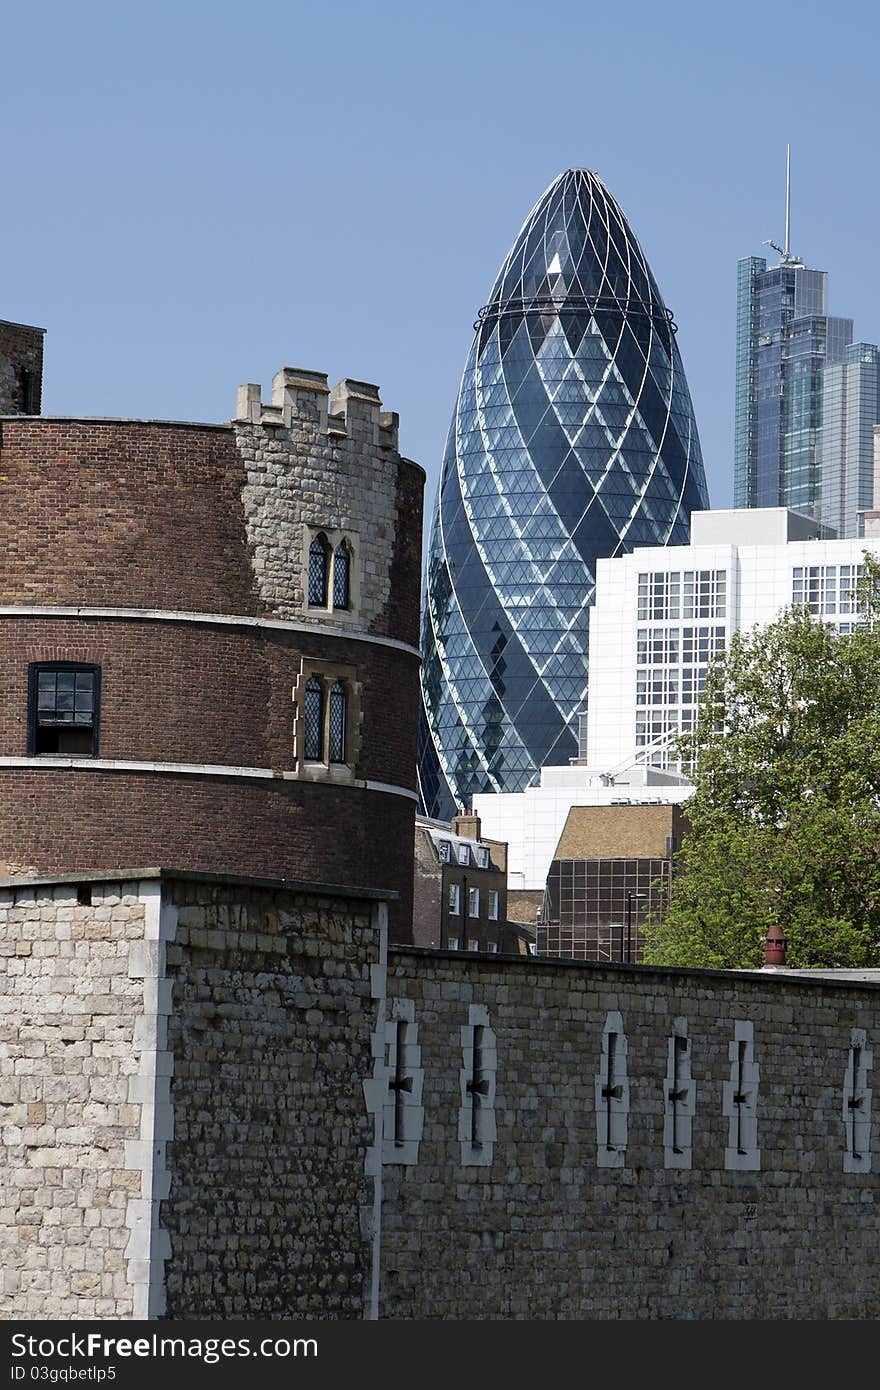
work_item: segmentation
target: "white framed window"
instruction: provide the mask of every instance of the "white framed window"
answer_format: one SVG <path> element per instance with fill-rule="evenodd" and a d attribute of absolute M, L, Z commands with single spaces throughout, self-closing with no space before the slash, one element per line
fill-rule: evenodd
<path fill-rule="evenodd" d="M 450 937 L 447 944 L 447 948 L 454 951 L 459 949 L 459 937 Z"/>
<path fill-rule="evenodd" d="M 438 845 L 438 855 L 441 863 L 451 863 L 451 846 L 449 841 L 441 840 Z"/>
<path fill-rule="evenodd" d="M 417 1163 L 424 1122 L 422 1099 L 424 1072 L 421 1065 L 421 1049 L 418 1042 L 418 1025 L 415 1020 L 415 1008 L 413 1000 L 394 1000 L 390 1016 L 385 1023 L 385 1065 L 386 1091 L 383 1105 L 382 1152 L 383 1162 L 410 1165 Z"/>
<path fill-rule="evenodd" d="M 489 868 L 489 852 L 486 847 L 480 846 L 475 851 L 477 866 L 483 869 Z"/>
<path fill-rule="evenodd" d="M 457 857 L 460 866 L 468 866 L 469 862 L 469 850 L 467 845 L 459 845 Z"/>
<path fill-rule="evenodd" d="M 470 1004 L 468 1011 L 468 1023 L 461 1028 L 462 1062 L 460 1081 L 459 1137 L 461 1148 L 461 1161 L 463 1165 L 489 1166 L 492 1161 L 497 1134 L 495 1102 L 497 1063 L 496 1038 L 485 1006 Z"/>
<path fill-rule="evenodd" d="M 497 921 L 499 912 L 499 894 L 498 890 L 489 890 L 488 897 L 488 916 L 489 920 Z"/>
<path fill-rule="evenodd" d="M 869 1086 L 869 1073 L 873 1067 L 873 1050 L 867 1047 L 867 1035 L 865 1029 L 852 1029 L 847 1068 L 845 1075 L 842 1113 L 845 1133 L 844 1172 L 857 1173 L 866 1173 L 871 1171 L 871 1104 L 872 1092 Z"/>
<path fill-rule="evenodd" d="M 603 1032 L 599 1072 L 595 1078 L 595 1106 L 597 1133 L 597 1159 L 599 1167 L 624 1167 L 628 1137 L 628 1117 L 630 1102 L 627 1061 L 628 1048 L 621 1012 L 613 1011 L 607 1014 Z"/>
<path fill-rule="evenodd" d="M 734 1038 L 729 1045 L 730 1072 L 728 1081 L 723 1083 L 723 1112 L 729 1123 L 728 1145 L 725 1151 L 725 1169 L 756 1172 L 761 1166 L 757 1127 L 757 1103 L 761 1071 L 755 1060 L 754 1039 L 754 1024 L 750 1021 L 736 1020 L 734 1026 Z"/>
<path fill-rule="evenodd" d="M 480 889 L 476 887 L 469 888 L 468 899 L 468 915 L 472 918 L 478 918 L 480 914 Z"/>
<path fill-rule="evenodd" d="M 448 892 L 448 910 L 451 915 L 458 915 L 460 911 L 460 886 L 457 884 L 450 884 Z"/>
<path fill-rule="evenodd" d="M 478 939 L 474 938 L 469 941 L 468 945 L 468 949 L 472 951 L 476 951 L 480 949 L 480 944 Z"/>

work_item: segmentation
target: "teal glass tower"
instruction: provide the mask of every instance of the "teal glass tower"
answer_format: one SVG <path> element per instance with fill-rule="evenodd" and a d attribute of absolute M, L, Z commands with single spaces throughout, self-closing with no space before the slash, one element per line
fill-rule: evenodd
<path fill-rule="evenodd" d="M 578 721 L 585 708 L 590 607 L 594 601 L 596 560 L 643 546 L 686 544 L 691 511 L 709 505 L 697 429 L 672 322 L 645 256 L 620 207 L 594 172 L 572 168 L 555 180 L 533 207 L 502 265 L 486 305 L 479 313 L 447 440 L 430 543 L 422 631 L 422 715 L 419 768 L 422 807 L 428 815 L 446 819 L 476 791 L 520 791 L 535 782 L 541 765 L 566 763 L 578 756 Z"/>
<path fill-rule="evenodd" d="M 786 507 L 822 519 L 823 473 L 822 446 L 824 372 L 827 364 L 842 361 L 853 338 L 853 320 L 829 316 L 826 312 L 827 274 L 810 268 L 790 251 L 791 168 L 790 145 L 786 155 L 785 244 L 766 243 L 779 253 L 779 263 L 769 268 L 764 257 L 749 257 L 739 260 L 737 280 L 735 451 L 735 507 Z"/>
<path fill-rule="evenodd" d="M 821 441 L 823 410 L 823 373 L 827 364 L 841 360 L 853 338 L 853 320 L 826 315 L 827 275 L 783 252 L 780 264 L 768 268 L 765 258 L 749 257 L 738 262 L 735 449 L 735 507 L 786 507 L 818 517 L 821 513 L 822 479 Z"/>

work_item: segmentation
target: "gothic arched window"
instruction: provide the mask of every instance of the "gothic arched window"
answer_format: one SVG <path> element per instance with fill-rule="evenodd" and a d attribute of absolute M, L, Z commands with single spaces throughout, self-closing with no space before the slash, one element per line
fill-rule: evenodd
<path fill-rule="evenodd" d="M 331 688 L 329 698 L 329 762 L 334 763 L 344 763 L 346 759 L 346 730 L 347 696 L 345 687 L 341 681 L 336 681 Z"/>
<path fill-rule="evenodd" d="M 333 609 L 347 610 L 350 605 L 350 552 L 347 542 L 343 539 L 335 552 L 333 567 Z"/>
<path fill-rule="evenodd" d="M 312 676 L 308 681 L 305 688 L 304 715 L 304 758 L 308 761 L 319 761 L 323 760 L 324 738 L 324 695 L 323 684 L 319 678 Z"/>
<path fill-rule="evenodd" d="M 312 540 L 309 550 L 308 585 L 308 603 L 313 606 L 326 607 L 327 603 L 329 563 L 331 550 L 327 537 L 322 533 L 318 533 Z"/>

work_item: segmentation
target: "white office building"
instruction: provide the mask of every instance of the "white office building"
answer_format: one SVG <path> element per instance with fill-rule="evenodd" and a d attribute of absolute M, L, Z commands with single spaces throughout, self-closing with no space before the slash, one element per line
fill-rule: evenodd
<path fill-rule="evenodd" d="M 734 631 L 768 623 L 793 602 L 807 605 L 813 614 L 843 630 L 855 621 L 854 590 L 864 549 L 880 554 L 880 538 L 825 539 L 822 527 L 813 519 L 779 507 L 695 512 L 691 519 L 691 545 L 638 549 L 625 556 L 598 561 L 595 605 L 591 613 L 585 761 L 563 768 L 543 768 L 539 785 L 520 793 L 476 795 L 473 803 L 487 837 L 508 841 L 508 888 L 541 890 L 571 805 L 683 801 L 692 790 L 676 769 L 672 740 L 678 732 L 692 728 L 710 657 L 725 648 Z"/>

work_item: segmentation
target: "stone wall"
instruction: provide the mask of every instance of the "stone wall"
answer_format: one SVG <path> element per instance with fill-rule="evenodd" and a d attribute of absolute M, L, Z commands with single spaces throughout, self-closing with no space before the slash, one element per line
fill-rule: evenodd
<path fill-rule="evenodd" d="M 388 1318 L 684 1319 L 875 1318 L 880 1315 L 876 1171 L 848 1172 L 845 1081 L 855 1030 L 864 1030 L 866 1051 L 880 1034 L 880 986 L 775 975 L 608 968 L 534 959 L 522 962 L 394 949 L 389 963 L 389 1003 L 411 1001 L 420 1059 L 424 1127 L 416 1163 L 384 1165 L 381 1316 Z M 486 1017 L 486 1096 L 494 1089 L 494 1106 L 482 1153 L 462 1161 L 471 1097 L 463 1092 L 474 1058 L 465 1049 L 478 1019 Z M 687 1155 L 668 1153 L 670 1047 L 673 1033 L 686 1034 L 695 1090 Z M 757 1161 L 749 1144 L 749 1113 L 743 1115 L 743 1156 L 731 1138 L 735 1112 L 731 1074 L 751 1024 L 758 1083 L 745 1066 L 743 1092 L 756 1102 Z M 606 1080 L 609 1030 L 617 1035 L 615 1098 L 596 1098 Z M 606 1149 L 608 1104 L 617 1131 L 613 1150 Z M 680 1123 L 686 1131 L 688 1096 L 681 1097 Z"/>
<path fill-rule="evenodd" d="M 26 325 L 0 320 L 0 415 L 15 414 L 39 415 L 41 408 L 44 330 Z"/>
<path fill-rule="evenodd" d="M 399 456 L 397 414 L 382 411 L 377 386 L 345 379 L 330 394 L 325 374 L 284 368 L 274 378 L 271 405 L 261 403 L 259 386 L 241 387 L 234 435 L 248 475 L 242 498 L 258 591 L 266 607 L 281 616 L 325 625 L 329 615 L 309 608 L 306 599 L 307 553 L 302 523 L 343 534 L 353 551 L 359 601 L 353 613 L 330 612 L 333 624 L 355 623 L 371 633 L 398 637 L 417 646 L 419 638 L 418 598 L 421 545 L 422 469 Z"/>
<path fill-rule="evenodd" d="M 136 1031 L 144 1013 L 144 981 L 141 963 L 148 905 L 135 884 L 95 885 L 90 906 L 79 903 L 76 883 L 34 888 L 0 889 L 0 1191 L 0 1265 L 0 1318 L 110 1318 L 135 1316 L 133 1277 L 128 1258 L 130 1202 L 141 1197 L 141 1170 L 131 1166 L 128 1146 L 139 1139 L 143 1104 L 130 1091 L 137 1068 Z"/>
<path fill-rule="evenodd" d="M 0 1248 L 0 1317 L 45 1319 L 138 1318 L 362 1318 L 370 1295 L 373 1182 L 365 1173 L 365 1155 L 374 1138 L 374 1123 L 364 1104 L 363 1083 L 373 1072 L 371 1039 L 376 1013 L 373 975 L 380 942 L 376 900 L 150 872 L 123 883 L 89 881 L 0 888 Z"/>
<path fill-rule="evenodd" d="M 161 1206 L 160 1223 L 170 1237 L 171 1254 L 166 1266 L 167 1316 L 174 1318 L 363 1318 L 368 1291 L 371 1243 L 365 1232 L 373 1185 L 365 1176 L 364 1156 L 373 1136 L 361 1089 L 372 1068 L 370 1041 L 375 1009 L 371 994 L 370 966 L 377 960 L 378 938 L 367 903 L 241 888 L 233 896 L 222 885 L 176 882 L 168 890 L 176 915 L 175 939 L 167 945 L 168 979 L 174 994 L 167 1039 L 173 1062 L 174 1137 L 165 1150 L 170 1194 Z"/>

